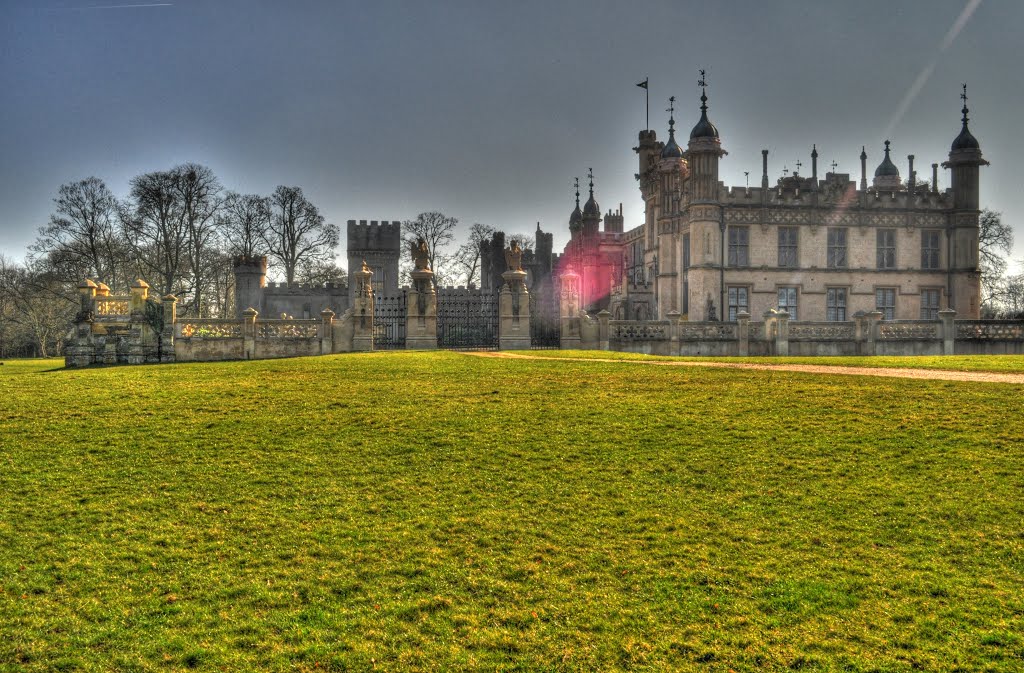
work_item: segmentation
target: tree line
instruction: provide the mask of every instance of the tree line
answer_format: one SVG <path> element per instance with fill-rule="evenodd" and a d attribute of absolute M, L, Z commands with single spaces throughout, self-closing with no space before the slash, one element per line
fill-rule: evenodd
<path fill-rule="evenodd" d="M 59 186 L 54 202 L 54 211 L 33 242 L 23 264 L 0 256 L 0 357 L 15 355 L 51 355 L 59 353 L 69 324 L 78 306 L 77 287 L 86 277 L 107 284 L 113 294 L 123 294 L 137 277 L 148 281 L 154 294 L 178 296 L 180 313 L 194 317 L 227 317 L 233 312 L 233 258 L 267 255 L 272 273 L 288 282 L 319 283 L 342 280 L 346 274 L 334 261 L 339 235 L 338 226 L 329 223 L 299 187 L 278 186 L 271 195 L 243 194 L 225 188 L 209 167 L 188 163 L 163 171 L 150 172 L 131 178 L 128 196 L 118 199 L 101 179 L 92 177 Z"/>

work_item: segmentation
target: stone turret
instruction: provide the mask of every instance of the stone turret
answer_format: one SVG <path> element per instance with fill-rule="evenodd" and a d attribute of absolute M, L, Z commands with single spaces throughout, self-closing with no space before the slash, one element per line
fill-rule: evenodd
<path fill-rule="evenodd" d="M 948 231 L 948 240 L 951 278 L 958 275 L 962 276 L 948 290 L 950 308 L 955 309 L 959 317 L 976 318 L 980 316 L 980 307 L 974 298 L 980 296 L 979 253 L 979 199 L 980 167 L 990 165 L 983 159 L 979 143 L 969 131 L 966 87 L 964 83 L 961 97 L 963 101 L 961 131 L 952 143 L 948 158 L 943 167 L 951 169 L 951 183 L 953 194 L 953 225 Z"/>
<path fill-rule="evenodd" d="M 235 256 L 233 260 L 233 269 L 235 281 L 235 299 L 236 317 L 241 317 L 243 312 L 248 308 L 253 308 L 262 312 L 262 298 L 263 290 L 266 286 L 267 260 L 266 256 L 249 257 L 245 256 Z"/>

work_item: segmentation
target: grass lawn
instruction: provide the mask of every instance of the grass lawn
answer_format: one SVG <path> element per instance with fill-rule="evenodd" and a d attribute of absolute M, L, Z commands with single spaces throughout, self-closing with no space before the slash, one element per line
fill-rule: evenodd
<path fill-rule="evenodd" d="M 562 350 L 546 351 L 516 351 L 517 354 L 539 357 L 554 357 L 576 359 L 595 359 L 716 362 L 753 363 L 766 364 L 798 364 L 822 366 L 847 366 L 858 367 L 926 369 L 1007 373 L 1024 373 L 1024 355 L 966 355 L 944 356 L 854 356 L 784 357 L 691 357 L 657 356 L 634 353 L 608 351 Z"/>
<path fill-rule="evenodd" d="M 61 370 L 59 361 L 7 361 L 0 372 L 0 671 L 371 670 L 1021 671 L 1024 667 L 1024 395 L 1021 386 L 704 368 L 624 367 L 618 363 L 491 359 L 458 354 L 396 352 L 271 361 Z"/>

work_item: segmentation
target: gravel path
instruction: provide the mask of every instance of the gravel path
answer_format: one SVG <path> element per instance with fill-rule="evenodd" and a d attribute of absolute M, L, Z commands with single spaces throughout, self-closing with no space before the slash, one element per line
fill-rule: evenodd
<path fill-rule="evenodd" d="M 969 372 L 944 370 L 906 368 L 884 368 L 790 364 L 764 364 L 705 361 L 681 361 L 629 360 L 602 358 L 547 357 L 540 355 L 529 355 L 508 353 L 497 351 L 483 351 L 481 352 L 466 352 L 467 355 L 498 358 L 561 361 L 592 362 L 668 366 L 701 367 L 743 369 L 865 376 L 956 381 L 1024 384 L 1024 374 L 988 372 Z"/>

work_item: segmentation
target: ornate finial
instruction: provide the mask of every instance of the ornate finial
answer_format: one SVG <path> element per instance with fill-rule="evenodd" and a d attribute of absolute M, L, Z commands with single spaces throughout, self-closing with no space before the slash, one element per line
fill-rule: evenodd
<path fill-rule="evenodd" d="M 887 139 L 888 140 L 884 141 L 886 157 L 888 157 L 890 150 L 890 141 Z"/>
<path fill-rule="evenodd" d="M 817 158 L 818 154 L 816 150 L 816 144 L 812 144 L 812 152 L 811 154 L 812 158 Z"/>
<path fill-rule="evenodd" d="M 835 171 L 838 165 L 834 158 L 830 165 L 832 169 L 832 172 L 836 172 Z"/>
<path fill-rule="evenodd" d="M 744 173 L 746 181 L 746 187 L 749 187 L 749 171 L 744 171 Z"/>
<path fill-rule="evenodd" d="M 588 168 L 588 175 L 589 183 L 590 197 L 593 198 L 593 189 L 594 185 L 593 178 L 593 168 Z"/>
<path fill-rule="evenodd" d="M 784 176 L 788 176 L 789 171 L 787 166 L 785 164 L 783 170 Z"/>
<path fill-rule="evenodd" d="M 963 123 L 966 125 L 968 121 L 968 116 L 967 97 L 966 90 L 967 86 L 965 82 L 962 86 L 963 88 L 962 92 L 960 96 L 963 102 L 962 113 L 963 117 L 962 118 Z"/>
<path fill-rule="evenodd" d="M 798 160 L 795 165 L 796 165 L 796 169 L 794 172 L 794 176 L 798 175 L 799 170 L 802 166 L 802 161 Z"/>
<path fill-rule="evenodd" d="M 701 108 L 702 112 L 707 110 L 707 106 L 706 104 L 707 100 L 706 91 L 707 84 L 706 79 L 706 74 L 705 70 L 701 69 L 700 71 L 700 79 L 697 84 L 702 87 L 702 92 L 701 101 L 702 103 Z"/>
<path fill-rule="evenodd" d="M 580 197 L 579 188 L 579 177 L 574 177 L 575 185 L 575 189 L 576 207 L 579 208 L 579 195 Z"/>
<path fill-rule="evenodd" d="M 862 146 L 862 151 L 859 157 L 863 160 L 867 158 L 866 151 L 866 146 Z"/>
<path fill-rule="evenodd" d="M 674 136 L 674 105 L 675 97 L 671 96 L 669 100 L 670 102 L 670 107 L 666 110 L 670 112 L 669 126 L 669 130 L 670 138 Z"/>
<path fill-rule="evenodd" d="M 707 86 L 706 81 L 706 72 L 703 68 L 699 72 L 701 77 L 697 85 L 703 88 Z"/>

